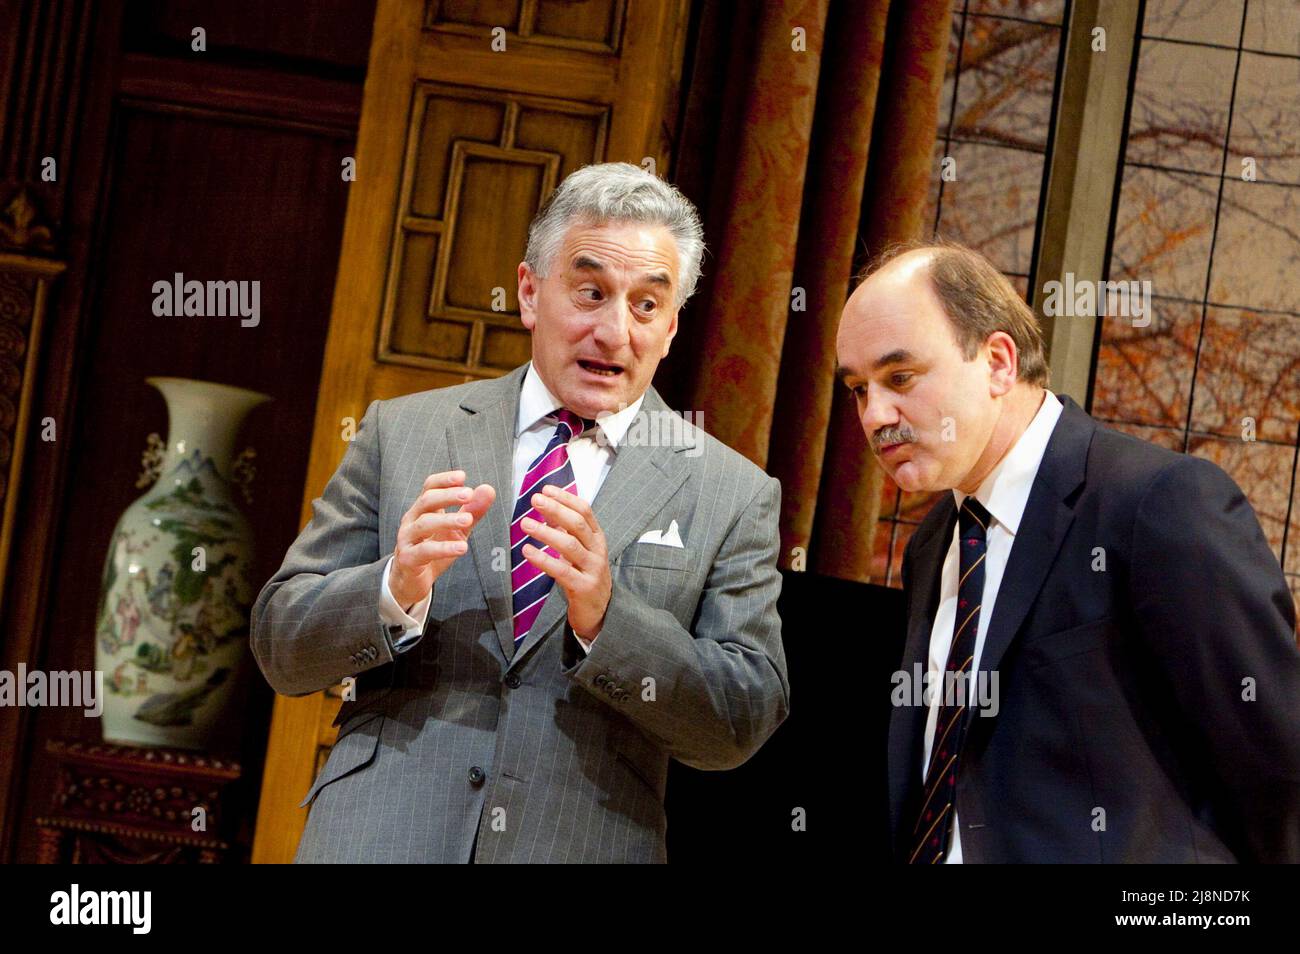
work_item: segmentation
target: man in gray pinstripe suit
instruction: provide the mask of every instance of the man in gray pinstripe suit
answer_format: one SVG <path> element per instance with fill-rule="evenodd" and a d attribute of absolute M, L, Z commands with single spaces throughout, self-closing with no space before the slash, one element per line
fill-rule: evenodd
<path fill-rule="evenodd" d="M 521 318 L 532 335 L 532 361 L 502 377 L 372 403 L 305 527 L 252 609 L 252 644 L 259 665 L 276 692 L 302 696 L 356 677 L 338 718 L 339 739 L 301 805 L 312 805 L 296 862 L 657 862 L 666 860 L 664 798 L 669 757 L 700 769 L 727 769 L 747 761 L 788 715 L 789 689 L 777 611 L 779 482 L 669 409 L 649 382 L 676 332 L 678 311 L 695 286 L 704 245 L 698 215 L 678 190 L 632 165 L 588 166 L 567 177 L 534 220 L 518 275 Z"/>

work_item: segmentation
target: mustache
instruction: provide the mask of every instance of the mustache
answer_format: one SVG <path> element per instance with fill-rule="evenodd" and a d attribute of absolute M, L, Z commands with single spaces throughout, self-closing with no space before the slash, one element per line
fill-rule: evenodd
<path fill-rule="evenodd" d="M 879 452 L 880 448 L 887 445 L 911 443 L 916 441 L 916 434 L 909 426 L 904 425 L 896 427 L 888 427 L 880 429 L 870 438 L 873 451 Z"/>

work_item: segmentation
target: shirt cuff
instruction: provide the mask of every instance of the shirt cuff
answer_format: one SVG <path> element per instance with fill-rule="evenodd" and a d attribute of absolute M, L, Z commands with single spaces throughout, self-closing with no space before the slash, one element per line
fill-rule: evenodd
<path fill-rule="evenodd" d="M 392 641 L 393 651 L 399 654 L 408 650 L 419 640 L 422 635 L 431 601 L 432 590 L 420 601 L 413 606 L 409 613 L 402 609 L 393 596 L 389 587 L 389 576 L 392 559 L 391 555 L 385 566 L 382 577 L 379 610 L 380 620 L 387 628 Z"/>
<path fill-rule="evenodd" d="M 599 632 L 589 640 L 585 640 L 569 627 L 570 632 L 573 634 L 575 640 L 583 650 L 585 654 L 589 654 L 591 644 L 599 633 Z"/>

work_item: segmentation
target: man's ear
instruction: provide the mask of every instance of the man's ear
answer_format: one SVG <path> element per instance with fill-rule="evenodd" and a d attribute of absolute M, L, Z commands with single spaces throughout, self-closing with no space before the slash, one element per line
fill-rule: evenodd
<path fill-rule="evenodd" d="M 531 332 L 536 324 L 536 301 L 538 290 L 539 279 L 531 267 L 525 262 L 521 262 L 518 267 L 517 274 L 518 278 L 517 297 L 520 310 L 521 320 L 525 328 Z"/>
<path fill-rule="evenodd" d="M 1015 385 L 1018 374 L 1018 354 L 1014 340 L 1006 332 L 998 331 L 991 334 L 986 341 L 990 371 L 990 394 L 995 397 L 1001 397 L 1010 391 Z"/>
<path fill-rule="evenodd" d="M 671 343 L 678 329 L 678 311 L 674 311 L 670 323 L 668 332 L 665 341 L 661 358 L 668 355 Z"/>

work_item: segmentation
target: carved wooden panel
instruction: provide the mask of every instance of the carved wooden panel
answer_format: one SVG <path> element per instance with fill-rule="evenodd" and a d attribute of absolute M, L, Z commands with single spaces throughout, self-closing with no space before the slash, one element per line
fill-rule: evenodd
<path fill-rule="evenodd" d="M 526 243 L 528 223 L 542 201 L 568 173 L 603 156 L 609 108 L 603 106 L 421 83 L 416 91 L 386 287 L 378 356 L 380 361 L 489 376 L 505 372 L 529 359 L 530 341 L 518 318 L 516 270 Z"/>
<path fill-rule="evenodd" d="M 0 270 L 0 501 L 4 501 L 7 511 L 16 463 L 14 449 L 19 408 L 19 392 L 24 376 L 24 366 L 31 351 L 30 338 L 35 312 L 36 280 L 33 276 Z M 0 578 L 3 574 L 6 547 L 0 545 Z"/>
<path fill-rule="evenodd" d="M 623 0 L 430 0 L 426 8 L 425 29 L 452 32 L 475 32 L 483 27 L 503 29 L 507 43 L 515 39 L 571 48 L 618 52 L 624 8 Z"/>
<path fill-rule="evenodd" d="M 102 48 L 96 46 L 94 28 L 104 13 L 101 6 L 70 0 L 10 0 L 0 3 L 0 276 L 0 496 L 0 669 L 14 671 L 18 664 L 62 658 L 47 651 L 41 608 L 48 601 L 47 570 L 55 546 L 49 528 L 60 524 L 59 487 L 72 441 L 30 443 L 39 433 L 29 422 L 49 418 L 60 427 L 67 421 L 73 393 L 70 382 L 74 362 L 83 352 L 65 331 L 52 291 L 57 285 L 64 315 L 78 305 L 84 272 L 79 269 L 70 286 L 63 274 L 76 258 L 79 238 L 90 231 L 81 213 L 94 189 L 85 179 L 77 188 L 74 167 L 94 162 L 100 150 L 97 128 L 84 114 L 92 63 Z M 0 861 L 13 862 L 24 786 L 31 784 L 30 727 L 42 711 L 0 705 Z"/>
<path fill-rule="evenodd" d="M 42 798 L 43 814 L 34 819 L 39 835 L 39 863 L 105 864 L 208 863 L 240 859 L 232 843 L 239 819 L 241 767 L 238 762 L 182 751 L 50 738 L 44 747 L 58 769 L 52 792 Z M 195 831 L 193 810 L 202 807 L 205 825 Z"/>
<path fill-rule="evenodd" d="M 5 570 L 13 533 L 25 429 L 35 373 L 39 338 L 49 282 L 66 268 L 65 236 L 62 229 L 80 105 L 84 90 L 87 45 L 92 14 L 85 4 L 56 0 L 39 3 L 27 1 L 0 5 L 0 251 L 0 375 L 0 597 L 11 588 Z M 0 770 L 0 818 L 7 803 L 7 773 Z M 29 599 L 32 593 L 12 592 L 8 598 Z M 31 637 L 16 637 L 13 650 Z"/>
<path fill-rule="evenodd" d="M 23 470 L 24 446 L 27 433 L 41 331 L 51 280 L 65 268 L 65 263 L 33 256 L 0 253 L 0 581 L 5 580 L 18 502 L 18 482 Z M 0 231 L 11 237 L 12 233 L 0 220 Z"/>

